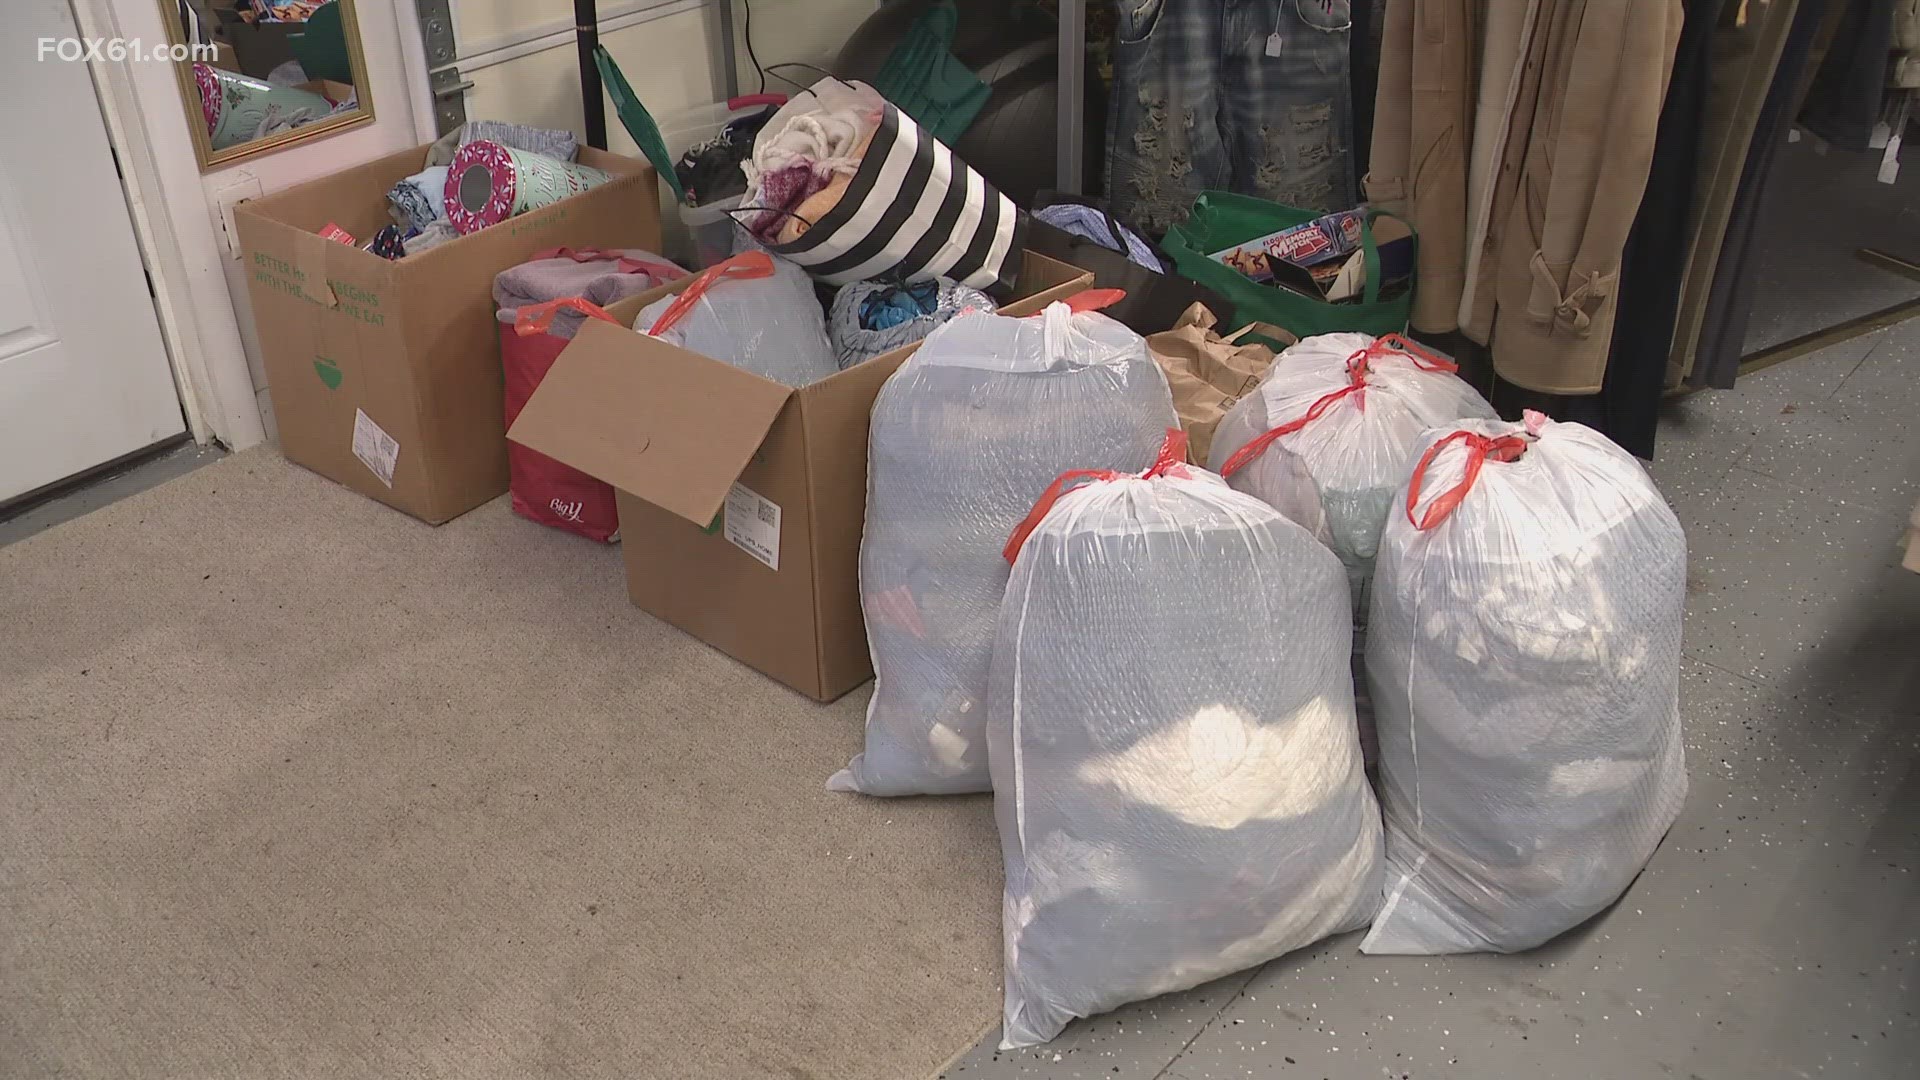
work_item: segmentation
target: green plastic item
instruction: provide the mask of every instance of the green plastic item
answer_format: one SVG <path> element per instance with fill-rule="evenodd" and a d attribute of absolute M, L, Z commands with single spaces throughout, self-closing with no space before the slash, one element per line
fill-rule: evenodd
<path fill-rule="evenodd" d="M 950 0 L 946 0 L 927 9 L 909 28 L 875 77 L 874 89 L 949 147 L 963 134 L 991 98 L 991 89 L 950 52 L 958 20 L 957 10 Z"/>
<path fill-rule="evenodd" d="M 1322 213 L 1226 192 L 1208 191 L 1197 197 L 1189 219 L 1170 228 L 1161 246 L 1173 258 L 1178 274 L 1214 289 L 1233 302 L 1239 322 L 1266 321 L 1303 337 L 1333 332 L 1363 332 L 1377 336 L 1406 330 L 1417 281 L 1401 296 L 1383 300 L 1379 297 L 1381 271 L 1372 222 L 1382 216 L 1397 217 L 1370 209 L 1361 235 L 1366 274 L 1365 292 L 1360 303 L 1333 303 L 1253 281 L 1235 270 L 1209 258 L 1210 254 L 1319 217 Z"/>
<path fill-rule="evenodd" d="M 288 44 L 309 80 L 329 80 L 350 84 L 355 83 L 338 3 L 327 3 L 317 8 L 303 25 L 300 33 L 289 35 Z"/>
<path fill-rule="evenodd" d="M 594 58 L 604 86 L 624 127 L 674 195 L 677 203 L 687 205 L 687 196 L 678 179 L 672 159 L 657 124 L 637 96 L 604 45 L 595 47 Z"/>

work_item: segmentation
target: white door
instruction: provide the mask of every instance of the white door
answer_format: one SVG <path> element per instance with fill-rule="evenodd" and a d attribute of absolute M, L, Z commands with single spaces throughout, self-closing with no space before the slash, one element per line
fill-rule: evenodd
<path fill-rule="evenodd" d="M 0 33 L 11 54 L 0 66 L 0 503 L 181 434 L 186 428 L 90 74 L 84 62 L 36 61 L 36 39 L 77 36 L 68 0 L 3 0 Z"/>

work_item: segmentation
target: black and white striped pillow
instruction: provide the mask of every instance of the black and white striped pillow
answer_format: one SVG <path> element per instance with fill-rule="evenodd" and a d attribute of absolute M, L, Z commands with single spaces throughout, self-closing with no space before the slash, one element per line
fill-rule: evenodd
<path fill-rule="evenodd" d="M 868 279 L 913 282 L 945 277 L 982 290 L 1010 286 L 1019 266 L 1025 219 L 1013 203 L 912 119 L 888 103 L 866 153 L 841 200 L 791 244 L 767 244 L 768 249 L 804 267 L 815 278 L 835 286 Z"/>

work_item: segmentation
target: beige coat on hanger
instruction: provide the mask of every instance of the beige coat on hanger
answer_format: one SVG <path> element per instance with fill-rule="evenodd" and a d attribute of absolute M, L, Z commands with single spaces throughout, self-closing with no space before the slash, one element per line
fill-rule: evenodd
<path fill-rule="evenodd" d="M 1390 206 L 1402 203 L 1421 238 L 1414 328 L 1433 333 L 1453 328 L 1493 348 L 1494 367 L 1503 378 L 1528 389 L 1569 395 L 1598 392 L 1607 363 L 1622 252 L 1642 197 L 1683 17 L 1682 0 L 1389 0 L 1385 16 L 1369 196 Z"/>
<path fill-rule="evenodd" d="M 1476 16 L 1486 0 L 1390 0 L 1383 14 L 1380 71 L 1365 193 L 1370 202 L 1413 224 L 1418 232 L 1417 289 L 1410 319 L 1414 330 L 1443 334 L 1456 328 L 1466 257 L 1467 160 L 1477 80 Z"/>

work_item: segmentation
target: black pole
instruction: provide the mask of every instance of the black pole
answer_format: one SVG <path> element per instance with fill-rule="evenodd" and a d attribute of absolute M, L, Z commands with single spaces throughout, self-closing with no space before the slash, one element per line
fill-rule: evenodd
<path fill-rule="evenodd" d="M 604 150 L 608 145 L 602 83 L 594 55 L 598 45 L 597 22 L 597 0 L 575 0 L 576 33 L 586 142 L 592 147 Z"/>

